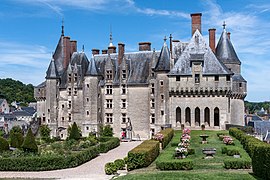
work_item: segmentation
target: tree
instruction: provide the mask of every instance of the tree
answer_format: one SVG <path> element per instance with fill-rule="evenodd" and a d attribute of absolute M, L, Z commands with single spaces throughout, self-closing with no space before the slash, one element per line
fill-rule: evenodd
<path fill-rule="evenodd" d="M 18 148 L 20 148 L 22 145 L 24 141 L 24 138 L 22 133 L 16 132 L 14 132 L 10 134 L 10 138 L 11 142 L 10 143 L 11 147 Z"/>
<path fill-rule="evenodd" d="M 100 131 L 100 136 L 104 136 L 111 137 L 113 136 L 113 130 L 110 125 L 107 125 L 101 128 L 103 129 Z"/>
<path fill-rule="evenodd" d="M 23 132 L 20 126 L 16 125 L 18 126 L 13 126 L 11 130 L 10 129 L 10 134 L 15 133 L 19 133 L 23 134 Z"/>
<path fill-rule="evenodd" d="M 6 133 L 1 129 L 0 130 L 0 137 L 4 137 L 2 136 Z"/>
<path fill-rule="evenodd" d="M 67 134 L 69 134 L 68 139 L 69 140 L 74 139 L 75 140 L 79 140 L 81 138 L 81 134 L 79 129 L 76 123 L 77 122 L 74 122 L 71 127 L 71 128 L 68 129 L 68 132 L 71 132 Z"/>
<path fill-rule="evenodd" d="M 47 126 L 49 125 L 41 125 L 39 128 L 39 132 L 42 139 L 46 141 L 46 142 L 50 140 L 50 135 L 51 129 Z"/>
<path fill-rule="evenodd" d="M 31 129 L 32 128 L 29 128 L 23 143 L 22 145 L 22 149 L 26 152 L 38 152 L 38 147 L 36 143 L 35 138 Z"/>

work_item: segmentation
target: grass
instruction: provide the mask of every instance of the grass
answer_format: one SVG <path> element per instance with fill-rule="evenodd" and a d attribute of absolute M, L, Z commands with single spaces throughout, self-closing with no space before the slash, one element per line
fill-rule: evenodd
<path fill-rule="evenodd" d="M 252 175 L 252 169 L 230 170 L 225 169 L 223 161 L 224 159 L 233 158 L 233 157 L 222 154 L 222 147 L 225 147 L 237 149 L 240 153 L 242 158 L 250 159 L 248 155 L 242 147 L 239 141 L 234 138 L 235 146 L 227 146 L 217 137 L 217 133 L 221 133 L 228 134 L 228 131 L 209 131 L 193 130 L 191 133 L 191 137 L 190 148 L 195 149 L 195 155 L 190 155 L 185 159 L 189 159 L 193 160 L 194 166 L 193 170 L 185 171 L 160 171 L 153 168 L 156 161 L 163 160 L 179 161 L 179 159 L 174 159 L 173 156 L 177 145 L 180 141 L 181 131 L 175 131 L 175 135 L 170 143 L 161 153 L 154 163 L 147 168 L 138 170 L 132 171 L 127 175 L 119 178 L 120 179 L 156 179 L 178 179 L 182 180 L 187 179 L 208 179 L 227 179 L 225 180 L 233 179 L 244 179 L 259 179 Z M 204 159 L 205 155 L 202 153 L 202 149 L 207 147 L 216 148 L 216 154 L 213 159 Z M 206 134 L 210 136 L 207 138 L 208 144 L 201 144 L 201 137 L 198 136 L 202 134 Z"/>

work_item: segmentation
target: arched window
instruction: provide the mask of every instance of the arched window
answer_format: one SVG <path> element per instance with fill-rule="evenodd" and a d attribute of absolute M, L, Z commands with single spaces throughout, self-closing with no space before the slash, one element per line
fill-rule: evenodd
<path fill-rule="evenodd" d="M 204 111 L 204 121 L 206 125 L 210 126 L 210 110 L 207 106 Z"/>
<path fill-rule="evenodd" d="M 214 110 L 214 126 L 220 126 L 220 119 L 219 108 L 216 107 Z"/>
<path fill-rule="evenodd" d="M 176 124 L 178 121 L 181 125 L 181 109 L 182 108 L 178 107 L 176 109 Z"/>
<path fill-rule="evenodd" d="M 197 106 L 195 109 L 195 124 L 199 126 L 200 126 L 200 110 Z"/>
<path fill-rule="evenodd" d="M 191 124 L 191 114 L 190 109 L 188 106 L 185 110 L 185 121 L 187 124 L 188 122 L 190 126 Z"/>

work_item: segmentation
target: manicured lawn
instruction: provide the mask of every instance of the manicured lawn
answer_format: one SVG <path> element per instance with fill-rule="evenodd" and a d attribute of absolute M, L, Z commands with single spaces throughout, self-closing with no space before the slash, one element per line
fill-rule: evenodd
<path fill-rule="evenodd" d="M 191 159 L 194 164 L 193 170 L 183 171 L 185 170 L 169 171 L 161 171 L 153 168 L 155 165 L 156 161 L 164 160 L 177 161 L 181 161 L 181 159 L 174 159 L 173 154 L 174 156 L 175 149 L 177 145 L 180 141 L 181 131 L 176 131 L 174 136 L 170 144 L 164 149 L 156 160 L 151 167 L 139 170 L 132 171 L 126 176 L 119 178 L 120 179 L 208 179 L 206 180 L 213 179 L 259 179 L 249 174 L 253 171 L 251 169 L 229 170 L 225 169 L 223 161 L 230 158 L 235 159 L 231 156 L 227 156 L 226 154 L 222 154 L 222 147 L 227 147 L 237 149 L 240 153 L 242 158 L 246 158 L 249 159 L 249 156 L 243 148 L 239 141 L 233 138 L 235 144 L 234 146 L 228 145 L 227 146 L 217 137 L 217 133 L 223 133 L 228 134 L 228 131 L 209 131 L 193 130 L 191 133 L 190 149 L 191 148 L 195 149 L 195 155 L 190 155 L 185 159 Z M 216 154 L 213 159 L 204 159 L 205 155 L 201 152 L 203 148 L 216 148 Z M 201 137 L 198 137 L 202 134 L 206 134 L 210 136 L 207 138 L 208 144 L 201 144 Z"/>

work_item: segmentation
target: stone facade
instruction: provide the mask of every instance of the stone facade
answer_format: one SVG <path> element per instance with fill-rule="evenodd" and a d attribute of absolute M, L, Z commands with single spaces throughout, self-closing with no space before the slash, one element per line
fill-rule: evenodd
<path fill-rule="evenodd" d="M 42 123 L 48 124 L 52 131 L 52 136 L 67 137 L 67 128 L 75 121 L 81 129 L 83 136 L 87 136 L 89 132 L 98 131 L 99 125 L 109 124 L 113 128 L 115 136 L 121 137 L 124 130 L 126 139 L 149 139 L 154 134 L 164 128 L 169 127 L 178 128 L 182 124 L 187 127 L 198 128 L 203 124 L 209 129 L 224 129 L 226 124 L 244 125 L 244 99 L 246 95 L 246 81 L 241 75 L 241 63 L 236 54 L 226 31 L 225 27 L 216 47 L 213 39 L 215 31 L 209 29 L 211 49 L 201 34 L 201 14 L 192 14 L 192 38 L 188 43 L 170 38 L 170 47 L 166 43 L 166 38 L 160 51 L 151 50 L 151 42 L 145 42 L 139 43 L 139 52 L 125 52 L 123 43 L 118 43 L 118 54 L 111 38 L 108 50 L 102 50 L 102 55 L 98 49 L 92 49 L 92 57 L 89 61 L 84 52 L 77 52 L 76 41 L 72 41 L 62 34 L 46 74 L 46 81 L 35 87 L 35 97 L 37 101 L 37 111 Z"/>

